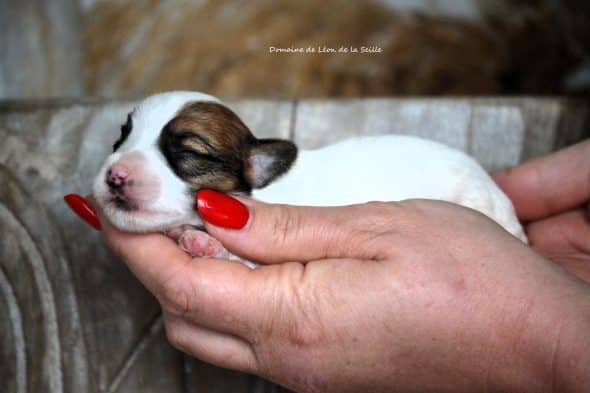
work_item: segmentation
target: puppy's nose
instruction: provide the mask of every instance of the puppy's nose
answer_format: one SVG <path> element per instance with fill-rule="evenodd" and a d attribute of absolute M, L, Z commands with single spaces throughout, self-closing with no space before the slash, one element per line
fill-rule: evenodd
<path fill-rule="evenodd" d="M 106 182 L 109 187 L 113 189 L 121 188 L 128 183 L 130 175 L 129 170 L 123 166 L 119 165 L 114 165 L 109 168 L 106 174 Z"/>

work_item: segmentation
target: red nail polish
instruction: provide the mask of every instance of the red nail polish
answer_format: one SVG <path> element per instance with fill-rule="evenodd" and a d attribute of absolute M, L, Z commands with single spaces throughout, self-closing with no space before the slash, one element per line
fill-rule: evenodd
<path fill-rule="evenodd" d="M 207 189 L 197 191 L 197 204 L 198 210 L 203 219 L 212 224 L 220 227 L 234 229 L 240 229 L 245 226 L 249 218 L 249 212 L 245 205 L 239 201 L 229 196 L 219 192 Z"/>
<path fill-rule="evenodd" d="M 97 230 L 100 230 L 101 228 L 100 222 L 96 214 L 92 208 L 85 199 L 81 196 L 77 194 L 69 194 L 64 196 L 64 200 L 68 205 L 77 215 L 91 226 Z"/>

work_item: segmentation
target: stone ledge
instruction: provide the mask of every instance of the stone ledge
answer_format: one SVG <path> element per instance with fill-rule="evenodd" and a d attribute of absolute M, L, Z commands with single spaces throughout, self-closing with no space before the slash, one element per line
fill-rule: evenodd
<path fill-rule="evenodd" d="M 410 134 L 436 140 L 466 151 L 474 156 L 489 170 L 513 165 L 524 160 L 539 156 L 588 136 L 590 128 L 590 103 L 581 100 L 559 97 L 537 98 L 482 97 L 478 98 L 421 98 L 313 99 L 292 100 L 284 99 L 226 99 L 226 103 L 235 110 L 258 137 L 292 138 L 303 148 L 314 148 L 356 135 L 376 135 L 394 133 Z M 31 117 L 38 117 L 30 126 L 36 129 L 45 128 L 56 119 L 71 124 L 82 121 L 78 116 L 83 112 L 89 119 L 89 125 L 80 123 L 78 132 L 85 133 L 84 126 L 102 127 L 102 139 L 95 142 L 108 144 L 108 138 L 114 138 L 124 115 L 139 99 L 107 99 L 101 98 L 67 99 L 0 101 L 0 121 L 10 120 L 14 124 Z"/>

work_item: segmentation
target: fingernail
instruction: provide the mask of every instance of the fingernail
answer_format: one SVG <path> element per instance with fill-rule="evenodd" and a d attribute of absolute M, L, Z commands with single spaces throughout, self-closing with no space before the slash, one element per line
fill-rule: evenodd
<path fill-rule="evenodd" d="M 207 189 L 197 191 L 197 204 L 198 210 L 203 219 L 212 224 L 220 227 L 234 229 L 240 229 L 244 227 L 248 221 L 249 217 L 249 212 L 245 205 L 239 201 L 225 194 L 215 191 Z"/>
<path fill-rule="evenodd" d="M 96 230 L 100 230 L 101 226 L 98 217 L 92 208 L 85 199 L 81 196 L 77 194 L 69 194 L 64 196 L 64 200 L 73 211 L 82 219 Z"/>

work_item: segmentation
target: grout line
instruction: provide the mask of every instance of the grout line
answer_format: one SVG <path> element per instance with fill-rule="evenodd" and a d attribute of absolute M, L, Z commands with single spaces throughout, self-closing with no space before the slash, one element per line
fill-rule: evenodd
<path fill-rule="evenodd" d="M 290 141 L 295 141 L 295 136 L 296 120 L 298 109 L 299 103 L 298 99 L 293 99 L 291 107 L 291 115 L 289 127 L 289 133 L 288 137 Z"/>
<path fill-rule="evenodd" d="M 473 129 L 474 123 L 473 125 L 474 118 L 473 120 L 474 115 L 475 105 L 478 105 L 472 100 L 468 103 L 469 111 L 469 118 L 466 133 L 467 131 L 466 138 L 466 153 L 473 157 L 473 144 L 474 140 Z"/>
<path fill-rule="evenodd" d="M 107 392 L 110 393 L 115 393 L 119 388 L 125 377 L 140 355 L 147 347 L 152 340 L 159 332 L 163 330 L 163 317 L 161 312 L 158 312 L 148 325 L 147 331 L 141 336 L 137 344 L 134 346 L 122 365 L 109 385 Z"/>

